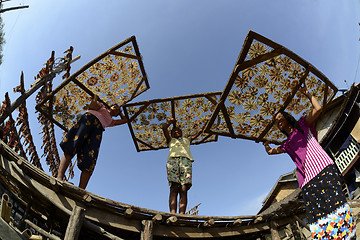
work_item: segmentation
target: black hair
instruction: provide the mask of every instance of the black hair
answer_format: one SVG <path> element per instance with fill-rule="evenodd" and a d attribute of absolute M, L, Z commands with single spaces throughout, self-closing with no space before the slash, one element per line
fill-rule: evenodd
<path fill-rule="evenodd" d="M 119 113 L 114 117 L 120 116 L 121 110 L 120 106 L 118 104 L 114 103 L 115 104 L 110 105 L 110 109 L 112 106 L 115 106 L 119 108 Z"/>
<path fill-rule="evenodd" d="M 181 128 L 175 126 L 175 127 L 172 128 L 170 132 L 171 136 L 172 136 L 174 130 L 176 129 L 180 129 L 181 131 Z"/>
<path fill-rule="evenodd" d="M 298 122 L 292 115 L 287 112 L 283 111 L 279 111 L 275 116 L 279 113 L 281 113 L 287 121 L 291 126 L 292 128 L 296 128 L 297 129 L 302 133 L 304 133 L 300 126 Z M 279 129 L 280 131 L 288 137 L 290 135 L 287 132 L 281 129 Z"/>

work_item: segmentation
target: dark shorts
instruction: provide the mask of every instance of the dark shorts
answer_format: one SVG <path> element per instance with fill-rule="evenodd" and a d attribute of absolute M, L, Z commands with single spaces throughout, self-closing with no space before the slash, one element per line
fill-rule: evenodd
<path fill-rule="evenodd" d="M 60 146 L 64 152 L 72 156 L 77 155 L 77 164 L 79 169 L 88 171 L 92 174 L 96 164 L 97 159 L 102 138 L 102 134 L 104 130 L 99 120 L 93 115 L 89 113 L 85 113 L 73 127 L 67 133 L 60 144 Z"/>

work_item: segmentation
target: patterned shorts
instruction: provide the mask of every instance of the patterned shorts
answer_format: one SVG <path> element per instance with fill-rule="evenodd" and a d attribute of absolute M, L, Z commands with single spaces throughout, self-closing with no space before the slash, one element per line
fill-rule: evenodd
<path fill-rule="evenodd" d="M 306 184 L 302 188 L 306 211 L 309 222 L 311 232 L 313 239 L 355 239 L 355 219 L 351 210 L 342 191 L 339 174 L 334 164 L 331 164 L 326 167 L 317 175 Z"/>
<path fill-rule="evenodd" d="M 84 113 L 79 120 L 67 133 L 60 144 L 60 146 L 64 152 L 72 156 L 73 157 L 76 153 L 78 161 L 77 164 L 80 170 L 85 170 L 92 174 L 96 164 L 97 159 L 102 138 L 102 134 L 104 130 L 99 120 L 93 115 L 89 113 Z"/>
<path fill-rule="evenodd" d="M 191 160 L 185 157 L 172 157 L 174 158 L 169 158 L 166 165 L 167 169 L 167 176 L 169 183 L 170 188 L 172 183 L 172 182 L 177 183 L 183 185 L 187 184 L 191 186 L 192 184 L 192 164 Z"/>

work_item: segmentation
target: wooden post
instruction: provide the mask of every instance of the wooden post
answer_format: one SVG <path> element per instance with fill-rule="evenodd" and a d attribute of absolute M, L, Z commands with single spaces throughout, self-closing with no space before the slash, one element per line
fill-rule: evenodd
<path fill-rule="evenodd" d="M 274 221 L 272 221 L 270 222 L 271 238 L 273 240 L 281 240 L 278 232 L 277 227 Z"/>
<path fill-rule="evenodd" d="M 144 220 L 140 223 L 142 223 L 141 240 L 152 240 L 153 238 L 153 222 L 150 220 Z"/>
<path fill-rule="evenodd" d="M 65 235 L 64 240 L 77 240 L 80 233 L 81 229 L 85 214 L 85 209 L 78 206 L 75 206 L 71 215 L 69 221 Z"/>

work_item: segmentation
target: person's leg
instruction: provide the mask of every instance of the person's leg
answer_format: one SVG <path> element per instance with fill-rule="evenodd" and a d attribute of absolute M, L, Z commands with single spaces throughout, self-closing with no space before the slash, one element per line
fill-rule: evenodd
<path fill-rule="evenodd" d="M 77 159 L 78 159 L 77 163 L 78 167 L 81 171 L 80 179 L 79 184 L 79 188 L 85 189 L 93 172 L 96 165 L 97 159 L 102 138 L 103 129 L 100 122 L 95 116 L 88 116 L 88 122 L 86 123 L 88 127 L 88 131 L 83 136 L 84 140 L 82 146 L 81 152 L 77 154 Z"/>
<path fill-rule="evenodd" d="M 58 171 L 57 176 L 56 178 L 61 181 L 62 180 L 63 180 L 65 173 L 65 172 L 69 165 L 70 161 L 72 157 L 72 156 L 64 152 L 64 153 L 61 159 Z"/>
<path fill-rule="evenodd" d="M 81 173 L 79 184 L 79 188 L 85 189 L 87 185 L 92 174 L 88 171 L 87 170 L 83 170 Z"/>
<path fill-rule="evenodd" d="M 170 212 L 172 213 L 176 213 L 177 211 L 177 196 L 179 192 L 180 186 L 180 184 L 173 182 L 172 181 L 170 188 L 169 200 L 169 204 Z"/>
<path fill-rule="evenodd" d="M 190 188 L 191 187 L 187 184 L 183 185 L 182 184 L 180 188 L 179 189 L 179 193 L 180 197 L 179 202 L 179 213 L 181 214 L 185 214 L 186 209 L 187 205 L 187 193 Z"/>
<path fill-rule="evenodd" d="M 181 186 L 179 192 L 180 197 L 179 202 L 179 213 L 181 214 L 185 214 L 188 199 L 187 194 L 188 190 L 191 188 L 192 184 L 192 161 L 186 158 L 181 158 L 180 165 L 180 172 L 179 179 L 180 177 Z"/>

